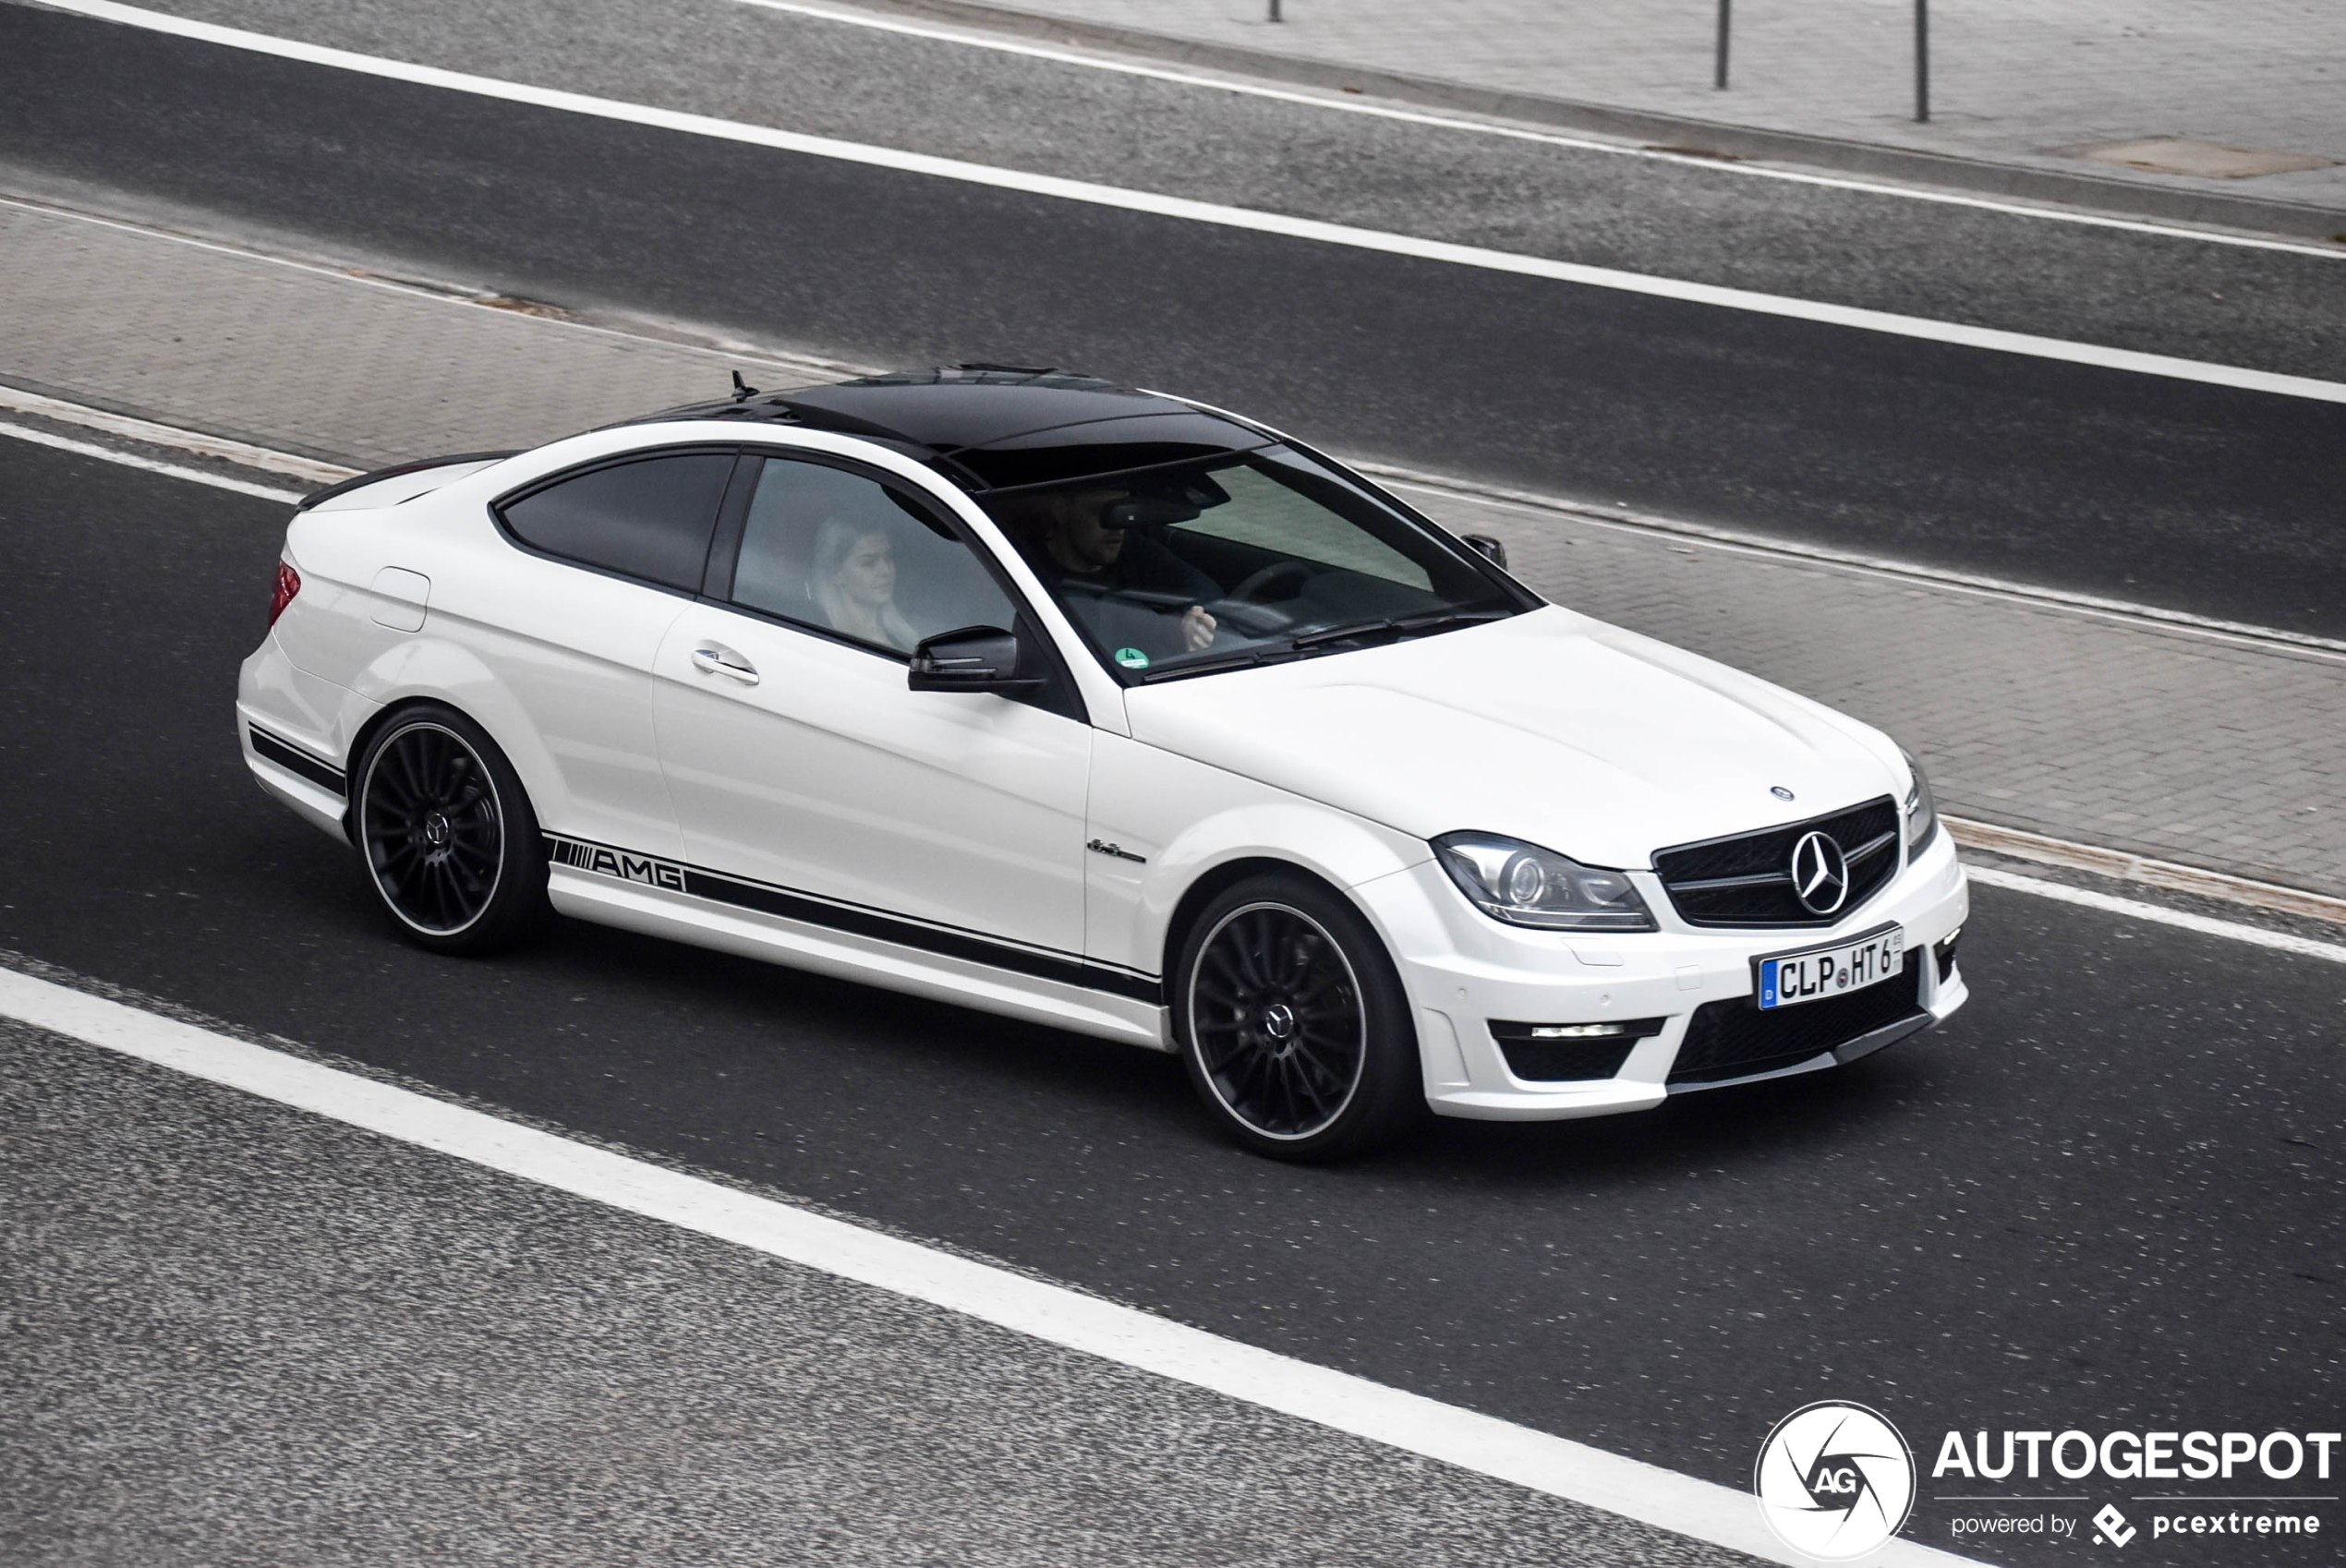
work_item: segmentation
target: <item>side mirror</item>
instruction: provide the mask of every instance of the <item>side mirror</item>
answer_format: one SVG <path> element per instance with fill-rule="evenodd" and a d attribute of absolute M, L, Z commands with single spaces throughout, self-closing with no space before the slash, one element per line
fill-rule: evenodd
<path fill-rule="evenodd" d="M 1042 676 L 1022 672 L 1022 664 L 1031 667 L 1034 661 L 1022 658 L 1019 640 L 1010 633 L 992 626 L 974 626 L 941 633 L 924 640 L 914 649 L 909 665 L 908 684 L 912 691 L 1022 693 L 1035 690 L 1045 684 Z"/>
<path fill-rule="evenodd" d="M 1508 561 L 1506 546 L 1499 540 L 1487 535 L 1467 534 L 1460 537 L 1464 543 L 1495 565 L 1504 570 L 1507 568 Z"/>

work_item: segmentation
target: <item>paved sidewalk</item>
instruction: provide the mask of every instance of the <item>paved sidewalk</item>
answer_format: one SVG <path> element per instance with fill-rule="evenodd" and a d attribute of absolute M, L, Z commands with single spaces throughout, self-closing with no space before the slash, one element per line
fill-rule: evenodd
<path fill-rule="evenodd" d="M 1506 537 L 1521 575 L 1559 601 L 1758 672 L 1889 729 L 1922 755 L 1951 814 L 2339 896 L 2346 887 L 2346 656 L 2259 645 L 1941 587 L 1448 493 L 1419 498 L 1445 522 Z M 525 444 L 709 392 L 737 365 L 762 385 L 806 384 L 818 369 L 550 321 L 31 208 L 0 205 L 0 381 L 160 421 L 363 466 L 424 453 Z"/>
<path fill-rule="evenodd" d="M 817 367 L 613 332 L 478 303 L 344 271 L 291 264 L 112 224 L 0 203 L 0 382 L 363 469 L 438 452 L 526 447 L 638 414 L 723 393 L 734 370 L 764 389 L 838 379 Z"/>
<path fill-rule="evenodd" d="M 1734 6 L 1729 90 L 1713 89 L 1716 6 L 1709 0 L 1458 0 L 1434 6 L 1400 0 L 1280 0 L 1283 21 L 1269 24 L 1265 0 L 869 0 L 870 5 L 980 19 L 990 10 L 1009 20 L 1041 16 L 1119 30 L 1133 46 L 1179 54 L 1182 43 L 1387 72 L 1503 93 L 1674 116 L 2055 174 L 2118 180 L 2144 188 L 2297 203 L 2346 215 L 2346 8 L 2330 0 L 1941 0 L 1929 7 L 1930 123 L 1915 122 L 1914 0 L 1816 0 Z M 2082 157 L 2086 150 L 2173 137 L 2300 158 L 2317 165 L 2235 177 L 2159 172 Z"/>

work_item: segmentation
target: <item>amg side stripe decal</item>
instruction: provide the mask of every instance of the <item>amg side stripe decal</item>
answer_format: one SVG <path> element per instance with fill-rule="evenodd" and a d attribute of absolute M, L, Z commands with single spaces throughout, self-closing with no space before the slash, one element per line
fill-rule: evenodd
<path fill-rule="evenodd" d="M 258 755 L 339 795 L 346 794 L 345 774 L 343 770 L 304 751 L 257 725 L 248 723 L 253 750 Z"/>
<path fill-rule="evenodd" d="M 544 836 L 551 862 L 579 871 L 646 886 L 1063 983 L 1160 1005 L 1164 999 L 1161 982 L 1067 955 L 1024 948 L 970 933 L 929 925 L 865 907 L 843 904 L 705 869 L 550 833 Z"/>
<path fill-rule="evenodd" d="M 686 869 L 673 863 L 550 834 L 546 838 L 550 858 L 556 863 L 623 880 L 632 881 L 677 892 L 686 891 Z"/>

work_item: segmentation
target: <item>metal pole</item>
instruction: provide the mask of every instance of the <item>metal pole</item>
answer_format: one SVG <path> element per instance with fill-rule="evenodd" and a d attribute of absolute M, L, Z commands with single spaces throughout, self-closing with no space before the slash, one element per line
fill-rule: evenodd
<path fill-rule="evenodd" d="M 1929 75 L 1928 0 L 1915 0 L 1915 43 L 1916 121 L 1927 123 L 1929 119 Z"/>
<path fill-rule="evenodd" d="M 1283 20 L 1281 13 L 1281 0 L 1268 0 L 1267 20 L 1271 23 L 1279 23 Z"/>
<path fill-rule="evenodd" d="M 1714 74 L 1714 90 L 1724 90 L 1728 86 L 1730 44 L 1731 0 L 1718 0 L 1716 30 Z"/>

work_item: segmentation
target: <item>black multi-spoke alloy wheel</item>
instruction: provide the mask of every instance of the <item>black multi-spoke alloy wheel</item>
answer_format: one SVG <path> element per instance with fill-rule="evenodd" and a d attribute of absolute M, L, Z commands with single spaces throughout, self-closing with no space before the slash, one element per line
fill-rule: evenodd
<path fill-rule="evenodd" d="M 1192 923 L 1175 972 L 1176 1021 L 1191 1082 L 1222 1126 L 1245 1146 L 1263 1154 L 1299 1162 L 1355 1155 L 1391 1140 L 1426 1114 L 1417 1040 L 1398 978 L 1376 934 L 1349 904 L 1333 891 L 1300 875 L 1264 875 L 1237 884 L 1215 898 Z"/>
<path fill-rule="evenodd" d="M 538 826 L 517 777 L 500 750 L 476 724 L 450 708 L 426 704 L 401 711 L 374 734 L 358 763 L 352 827 L 378 899 L 405 935 L 433 950 L 476 954 L 504 947 L 533 930 L 547 914 L 545 854 Z"/>

